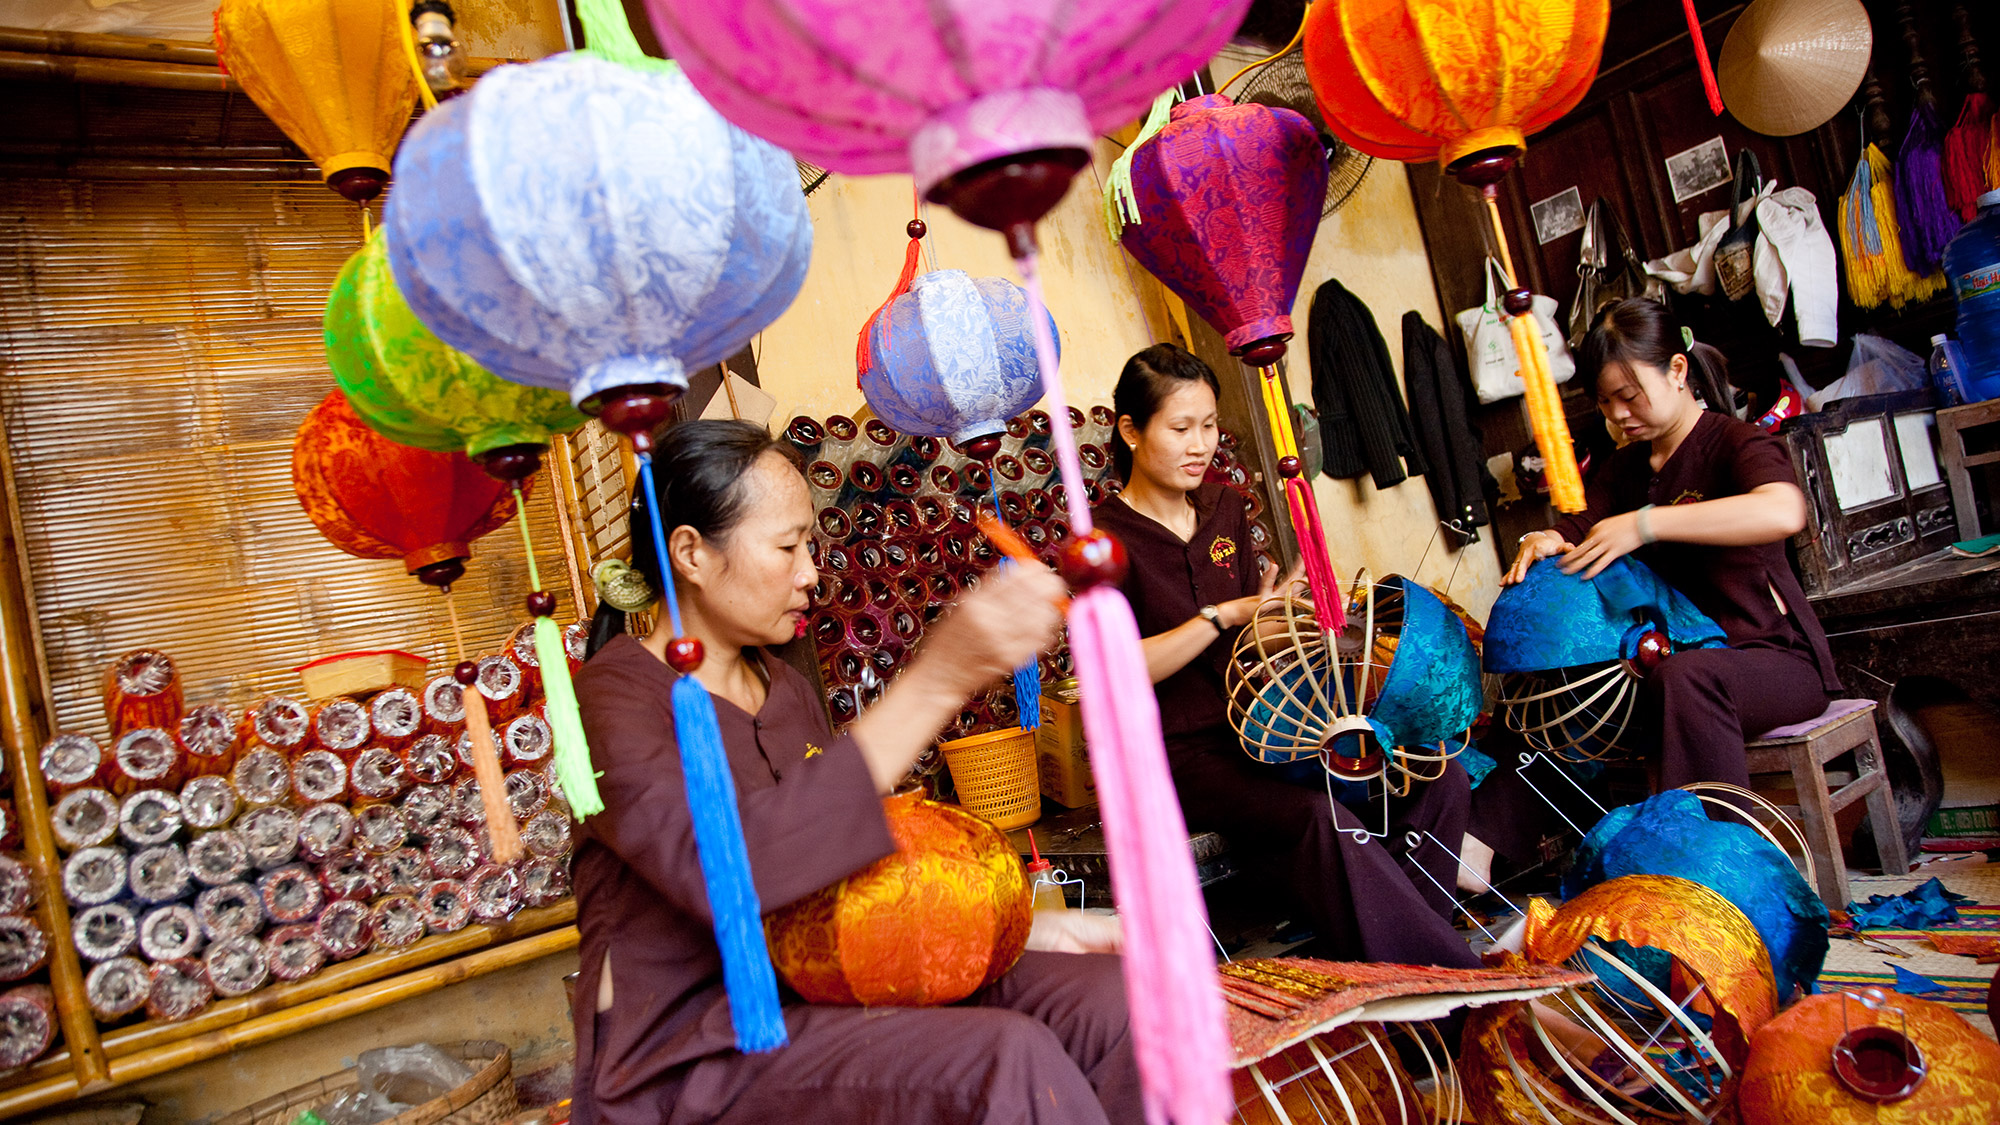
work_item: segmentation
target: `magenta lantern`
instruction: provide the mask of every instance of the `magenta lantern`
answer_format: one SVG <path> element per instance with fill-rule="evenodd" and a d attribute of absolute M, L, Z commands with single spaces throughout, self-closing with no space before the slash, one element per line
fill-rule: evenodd
<path fill-rule="evenodd" d="M 1133 257 L 1225 336 L 1229 348 L 1257 366 L 1266 353 L 1275 361 L 1292 332 L 1291 312 L 1320 219 L 1327 174 L 1327 155 L 1314 127 L 1298 112 L 1252 103 L 1237 105 L 1226 95 L 1216 94 L 1186 100 L 1173 109 L 1171 121 L 1152 139 L 1141 144 L 1132 156 L 1131 181 L 1140 219 L 1125 226 L 1120 240 Z"/>
<path fill-rule="evenodd" d="M 1250 0 L 1069 0 L 1060 4 L 989 0 L 770 0 L 646 0 L 653 25 L 695 86 L 723 116 L 805 160 L 850 175 L 912 171 L 919 191 L 974 222 L 1015 235 L 1060 199 L 1071 175 L 1086 163 L 1099 133 L 1133 121 L 1160 92 L 1181 82 L 1208 60 L 1238 28 Z"/>

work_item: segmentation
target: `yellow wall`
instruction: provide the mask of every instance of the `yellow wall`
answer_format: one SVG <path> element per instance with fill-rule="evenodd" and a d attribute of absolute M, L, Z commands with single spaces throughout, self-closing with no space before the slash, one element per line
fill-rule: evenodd
<path fill-rule="evenodd" d="M 775 426 L 796 415 L 852 414 L 864 404 L 855 382 L 853 347 L 858 328 L 886 297 L 901 267 L 913 197 L 908 176 L 834 177 L 809 198 L 816 239 L 810 272 L 798 300 L 756 343 L 761 385 L 777 399 Z M 1072 404 L 1108 403 L 1119 368 L 1131 353 L 1167 336 L 1162 313 L 1146 308 L 1149 289 L 1138 266 L 1108 239 L 1101 216 L 1100 183 L 1118 148 L 1106 141 L 1090 174 L 1081 177 L 1041 228 L 1046 289 L 1062 341 L 1065 388 Z M 1349 204 L 1322 223 L 1294 314 L 1297 328 L 1289 359 L 1294 395 L 1311 395 L 1305 329 L 1312 292 L 1326 279 L 1336 276 L 1374 311 L 1400 375 L 1402 313 L 1415 308 L 1434 326 L 1443 327 L 1407 177 L 1398 164 L 1378 164 Z M 1441 590 L 1483 617 L 1497 592 L 1498 562 L 1489 540 L 1457 555 L 1440 540 L 1424 555 L 1436 526 L 1434 509 L 1422 478 L 1380 492 L 1369 481 L 1320 481 L 1316 488 L 1337 566 L 1344 578 L 1363 565 L 1378 575 L 1409 572 L 1423 558 L 1419 579 Z M 1000 236 L 962 222 L 942 207 L 924 207 L 931 246 L 923 268 L 960 268 L 977 275 L 1015 276 Z"/>

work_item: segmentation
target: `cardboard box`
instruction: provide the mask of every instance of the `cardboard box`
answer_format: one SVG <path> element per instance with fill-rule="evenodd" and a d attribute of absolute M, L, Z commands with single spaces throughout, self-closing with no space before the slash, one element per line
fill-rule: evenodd
<path fill-rule="evenodd" d="M 1046 685 L 1041 698 L 1042 722 L 1034 736 L 1040 787 L 1043 796 L 1071 809 L 1095 804 L 1097 800 L 1086 747 L 1077 682 L 1072 678 Z"/>
<path fill-rule="evenodd" d="M 341 696 L 362 697 L 392 686 L 402 686 L 420 694 L 425 688 L 426 659 L 397 649 L 343 653 L 311 662 L 296 669 L 301 676 L 307 697 L 315 700 Z"/>

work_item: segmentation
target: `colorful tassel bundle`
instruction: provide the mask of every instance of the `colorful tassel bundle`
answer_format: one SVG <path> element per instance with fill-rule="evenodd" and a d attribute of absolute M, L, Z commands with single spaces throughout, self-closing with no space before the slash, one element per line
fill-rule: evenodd
<path fill-rule="evenodd" d="M 1871 143 L 1865 148 L 1839 206 L 1840 236 L 1850 298 L 1858 308 L 1875 308 L 1887 304 L 1897 308 L 1925 300 L 1943 290 L 1945 280 L 1940 272 L 1918 275 L 1909 269 L 1902 248 L 1889 161 L 1877 145 Z"/>
<path fill-rule="evenodd" d="M 1936 274 L 1941 267 L 1943 251 L 1963 223 L 1947 200 L 1943 154 L 1944 136 L 1934 99 L 1925 91 L 1919 95 L 1898 154 L 1894 179 L 1904 258 L 1911 272 L 1919 276 Z"/>
<path fill-rule="evenodd" d="M 1108 850 L 1111 880 L 1124 928 L 1123 965 L 1133 1038 L 1148 1122 L 1211 1125 L 1231 1117 L 1229 1070 L 1231 1053 L 1204 906 L 1187 841 L 1186 828 L 1168 770 L 1155 696 L 1146 675 L 1141 640 L 1130 607 L 1106 571 L 1121 568 L 1115 541 L 1094 530 L 1080 463 L 1033 251 L 1015 260 L 1027 293 L 1052 433 L 1076 547 L 1105 549 L 1095 560 L 1079 551 L 1081 565 L 1103 564 L 1085 581 L 1066 556 L 1066 574 L 1074 585 L 1093 581 L 1070 602 L 1069 629 Z"/>
<path fill-rule="evenodd" d="M 1115 242 L 1120 241 L 1125 224 L 1141 222 L 1141 218 L 1133 187 L 1131 167 L 1134 155 L 1142 145 L 1162 131 L 1170 120 L 1172 108 L 1178 97 L 1178 90 L 1168 90 L 1158 96 L 1135 139 L 1114 162 L 1107 177 L 1103 195 L 1105 220 L 1110 237 Z"/>
<path fill-rule="evenodd" d="M 701 662 L 700 642 L 683 633 L 649 451 L 639 456 L 639 478 L 660 571 L 661 595 L 674 631 L 668 661 L 679 674 L 671 690 L 672 711 L 699 860 L 723 966 L 723 976 L 738 1049 L 746 1053 L 765 1052 L 784 1046 L 788 1040 L 762 924 L 760 904 L 751 874 L 735 790 L 711 697 L 692 672 Z"/>
<path fill-rule="evenodd" d="M 2000 184 L 2000 170 L 1990 163 L 1996 159 L 1994 107 L 1984 92 L 1975 90 L 1966 95 L 1959 117 L 1944 139 L 1943 168 L 1944 187 L 1949 204 L 1965 222 L 1972 221 L 1977 215 L 1976 199 L 1993 184 Z"/>

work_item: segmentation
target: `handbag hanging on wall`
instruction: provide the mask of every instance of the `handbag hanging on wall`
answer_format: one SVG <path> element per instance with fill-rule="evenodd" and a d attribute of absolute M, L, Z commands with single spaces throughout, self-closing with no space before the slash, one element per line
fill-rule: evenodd
<path fill-rule="evenodd" d="M 1731 228 L 1715 251 L 1714 262 L 1717 279 L 1727 301 L 1737 301 L 1750 294 L 1754 287 L 1754 253 L 1758 227 L 1756 209 L 1762 183 L 1761 169 L 1755 154 L 1746 148 L 1739 151 L 1735 165 L 1734 198 L 1731 213 Z"/>
<path fill-rule="evenodd" d="M 1607 211 L 1602 200 L 1594 200 L 1588 208 L 1576 268 L 1580 283 L 1570 309 L 1568 343 L 1573 348 L 1580 347 L 1599 310 L 1608 304 L 1634 296 L 1665 302 L 1665 287 L 1658 279 L 1648 276 L 1614 212 Z"/>
<path fill-rule="evenodd" d="M 1488 404 L 1524 394 L 1525 390 L 1507 318 L 1500 306 L 1500 291 L 1495 279 L 1502 276 L 1498 262 L 1489 256 L 1485 266 L 1486 290 L 1484 304 L 1460 311 L 1454 319 L 1464 335 L 1471 376 L 1480 404 Z M 1573 375 L 1576 365 L 1556 321 L 1557 303 L 1552 297 L 1536 294 L 1531 311 L 1549 354 L 1550 371 L 1556 384 L 1563 384 Z"/>

